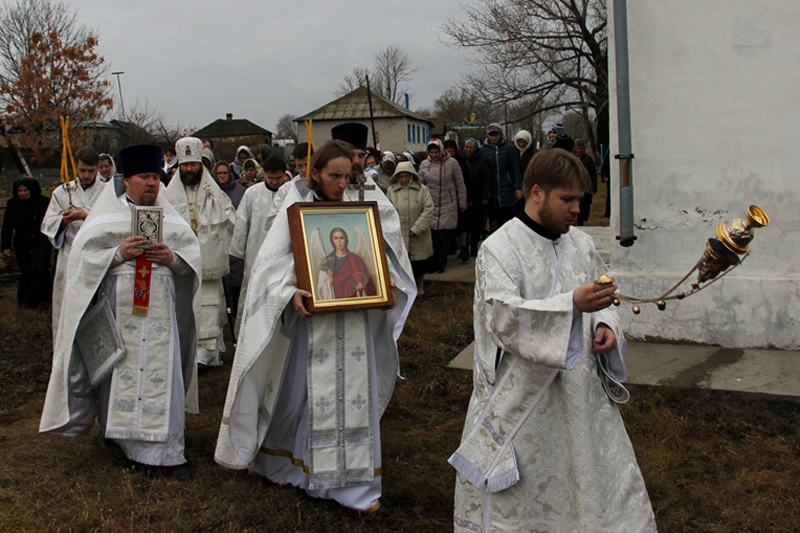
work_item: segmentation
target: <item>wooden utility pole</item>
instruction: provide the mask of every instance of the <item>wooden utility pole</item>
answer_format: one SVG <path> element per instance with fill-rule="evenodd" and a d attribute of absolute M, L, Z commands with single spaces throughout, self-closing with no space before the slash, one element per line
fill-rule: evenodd
<path fill-rule="evenodd" d="M 375 129 L 373 109 L 371 94 L 370 84 L 368 75 L 365 76 L 366 80 L 368 93 L 368 99 L 370 119 L 373 141 L 373 147 L 377 148 L 377 134 Z"/>

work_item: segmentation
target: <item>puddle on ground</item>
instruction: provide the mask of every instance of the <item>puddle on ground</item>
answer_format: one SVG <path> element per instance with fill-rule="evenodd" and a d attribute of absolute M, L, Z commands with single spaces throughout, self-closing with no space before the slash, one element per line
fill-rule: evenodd
<path fill-rule="evenodd" d="M 740 361 L 745 352 L 741 349 L 721 348 L 708 355 L 705 361 L 685 369 L 675 376 L 661 381 L 664 385 L 679 386 L 687 386 L 697 385 L 706 381 L 711 375 L 713 371 L 721 367 L 732 365 Z"/>

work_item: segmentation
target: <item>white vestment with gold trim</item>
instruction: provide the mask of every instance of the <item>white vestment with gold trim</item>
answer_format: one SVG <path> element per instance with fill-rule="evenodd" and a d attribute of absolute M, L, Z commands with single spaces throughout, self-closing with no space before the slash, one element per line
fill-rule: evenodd
<path fill-rule="evenodd" d="M 198 363 L 210 366 L 218 366 L 222 364 L 220 354 L 225 350 L 223 338 L 223 328 L 227 321 L 224 290 L 222 279 L 230 270 L 228 255 L 236 218 L 236 211 L 228 196 L 222 191 L 206 169 L 202 167 L 203 174 L 199 183 L 193 187 L 187 187 L 181 182 L 181 170 L 177 170 L 163 194 L 183 218 L 195 231 L 200 243 L 203 267 L 203 273 L 201 290 L 202 298 L 202 308 L 200 316 L 198 346 Z"/>
<path fill-rule="evenodd" d="M 378 202 L 389 267 L 396 303 L 394 309 L 320 313 L 308 319 L 298 318 L 289 302 L 297 288 L 286 209 L 293 203 L 315 199 L 303 179 L 286 185 L 289 190 L 252 267 L 249 290 L 243 308 L 241 333 L 232 372 L 215 458 L 218 463 L 230 468 L 249 468 L 277 482 L 301 487 L 311 496 L 334 500 L 347 507 L 365 511 L 376 507 L 381 491 L 379 420 L 391 397 L 398 369 L 396 342 L 416 294 L 412 271 L 402 240 L 398 214 L 380 191 L 369 191 L 365 200 Z M 347 190 L 343 201 L 357 201 L 358 192 Z"/>

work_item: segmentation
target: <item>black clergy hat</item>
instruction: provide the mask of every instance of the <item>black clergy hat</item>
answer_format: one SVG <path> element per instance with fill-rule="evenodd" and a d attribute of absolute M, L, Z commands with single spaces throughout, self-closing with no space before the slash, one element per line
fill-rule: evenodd
<path fill-rule="evenodd" d="M 350 143 L 355 149 L 367 150 L 368 127 L 359 123 L 343 123 L 331 129 L 331 136 L 333 140 L 341 140 Z"/>
<path fill-rule="evenodd" d="M 128 178 L 137 174 L 150 173 L 160 174 L 162 171 L 163 151 L 159 146 L 151 145 L 135 145 L 122 149 L 119 154 L 119 159 L 124 177 Z"/>

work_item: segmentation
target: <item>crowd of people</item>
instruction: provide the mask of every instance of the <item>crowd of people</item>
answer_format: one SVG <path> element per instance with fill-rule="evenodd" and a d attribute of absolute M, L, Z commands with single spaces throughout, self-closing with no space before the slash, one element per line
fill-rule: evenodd
<path fill-rule="evenodd" d="M 213 141 L 187 137 L 166 149 L 144 144 L 121 149 L 118 160 L 87 147 L 76 152 L 78 182 L 57 187 L 49 200 L 31 177 L 15 181 L 3 222 L 2 254 L 15 254 L 21 271 L 18 304 L 43 310 L 52 298 L 53 366 L 40 427 L 42 433 L 76 437 L 99 425 L 102 444 L 117 444 L 136 468 L 147 474 L 191 480 L 184 451 L 185 412 L 198 413 L 198 375 L 224 362 L 223 328 L 229 323 L 235 351 L 214 460 L 226 468 L 247 470 L 361 512 L 378 512 L 382 490 L 381 418 L 391 398 L 399 370 L 397 342 L 414 300 L 424 294 L 424 275 L 444 271 L 452 251 L 464 263 L 476 258 L 475 385 L 460 447 L 449 460 L 458 472 L 454 521 L 456 531 L 521 531 L 531 523 L 543 530 L 656 532 L 649 500 L 613 397 L 597 372 L 616 384 L 624 380 L 624 339 L 612 304 L 613 285 L 593 281 L 599 261 L 590 237 L 571 227 L 586 221 L 597 182 L 593 158 L 557 124 L 551 132 L 551 147 L 537 151 L 530 132 L 520 131 L 509 144 L 499 123 L 488 124 L 485 139 L 431 140 L 422 159 L 411 152 L 377 151 L 367 145 L 367 127 L 349 122 L 331 129 L 332 140 L 314 150 L 307 142 L 296 145 L 288 160 L 238 147 L 231 163 L 215 159 Z M 362 199 L 374 203 L 387 262 L 383 280 L 343 214 L 316 240 L 322 255 L 309 252 L 313 245 L 298 242 L 290 213 L 295 205 L 343 206 Z M 392 292 L 393 306 L 342 305 L 320 313 L 318 299 L 354 303 L 376 297 L 380 290 Z M 298 268 L 309 268 L 317 286 L 300 286 Z M 57 252 L 54 283 L 49 271 L 54 248 Z M 543 463 L 535 456 L 544 448 L 552 458 Z"/>

